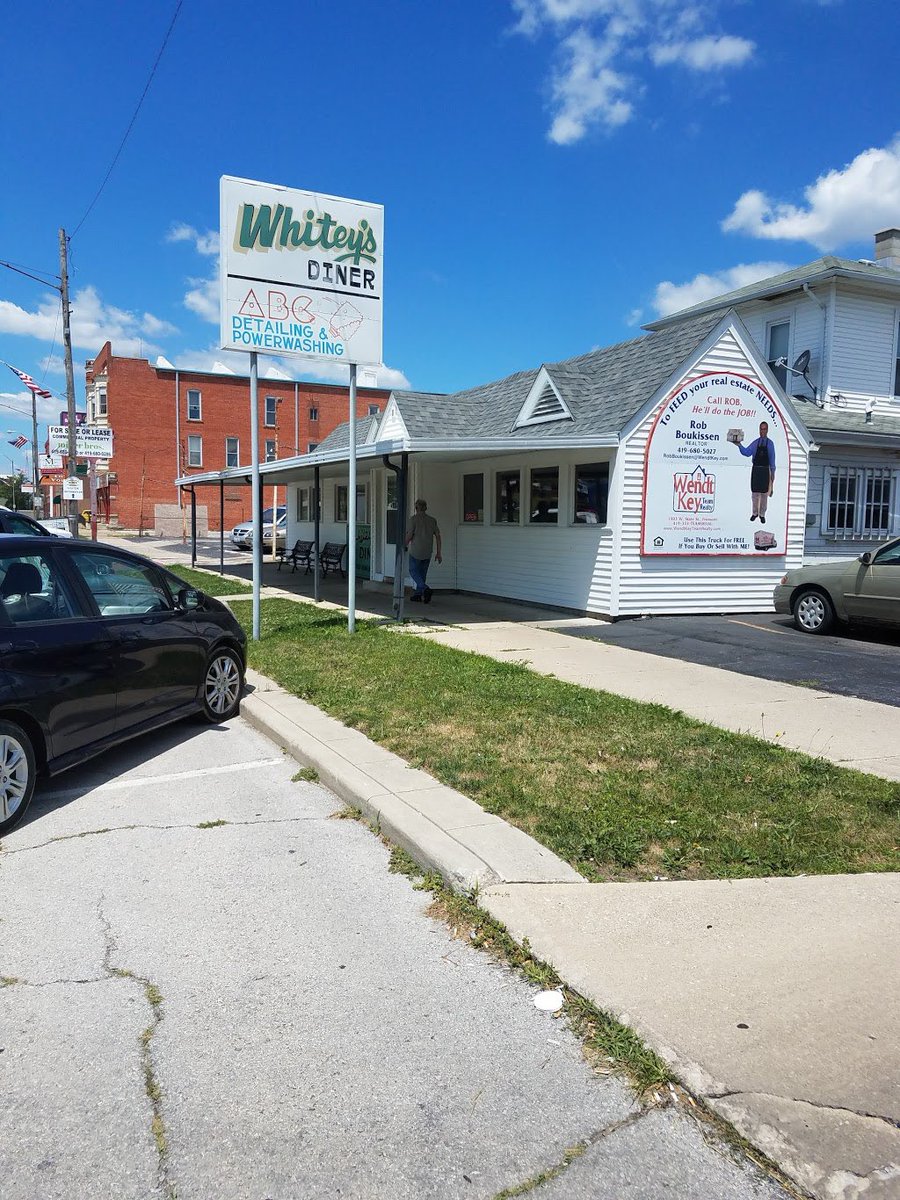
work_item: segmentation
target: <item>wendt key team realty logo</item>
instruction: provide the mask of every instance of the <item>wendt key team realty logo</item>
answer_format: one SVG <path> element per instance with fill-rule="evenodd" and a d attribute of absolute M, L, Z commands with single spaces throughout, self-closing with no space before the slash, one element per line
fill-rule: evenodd
<path fill-rule="evenodd" d="M 220 181 L 221 301 L 221 348 L 381 365 L 382 360 L 383 206 L 225 176 Z"/>
<path fill-rule="evenodd" d="M 700 374 L 679 387 L 664 401 L 652 428 L 646 449 L 641 551 L 644 556 L 784 555 L 787 531 L 787 501 L 790 470 L 790 446 L 781 410 L 768 392 L 751 379 L 732 372 Z"/>

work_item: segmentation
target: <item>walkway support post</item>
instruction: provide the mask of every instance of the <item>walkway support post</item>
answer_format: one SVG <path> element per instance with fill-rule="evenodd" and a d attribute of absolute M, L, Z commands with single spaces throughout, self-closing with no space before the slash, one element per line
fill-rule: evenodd
<path fill-rule="evenodd" d="M 397 529 L 395 537 L 395 555 L 393 593 L 393 609 L 396 621 L 402 621 L 404 616 L 405 598 L 404 541 L 406 526 L 406 495 L 407 485 L 408 455 L 405 451 L 401 456 L 401 463 L 399 467 L 393 463 L 388 455 L 383 455 L 383 461 L 386 467 L 395 473 L 397 486 Z"/>
<path fill-rule="evenodd" d="M 320 564 L 320 468 L 317 464 L 314 468 L 314 486 L 313 493 L 314 515 L 314 541 L 315 545 L 314 566 L 314 599 L 317 604 L 321 599 L 321 592 L 320 581 L 321 577 Z"/>
<path fill-rule="evenodd" d="M 197 523 L 196 500 L 196 492 L 194 487 L 190 487 L 191 505 L 191 566 L 195 568 L 197 559 Z"/>
<path fill-rule="evenodd" d="M 356 555 L 357 498 L 356 491 L 357 470 L 356 455 L 356 408 L 357 386 L 357 367 L 355 363 L 350 363 L 349 409 L 349 440 L 348 521 L 347 545 L 348 597 L 348 632 L 353 633 L 356 628 Z"/>
<path fill-rule="evenodd" d="M 261 483 L 259 451 L 258 360 L 256 351 L 251 351 L 250 356 L 250 415 L 252 472 L 251 476 L 252 528 L 252 640 L 260 640 L 260 596 L 262 569 L 262 526 Z"/>
<path fill-rule="evenodd" d="M 219 492 L 219 500 L 220 546 L 220 574 L 224 576 L 224 480 L 220 479 Z"/>

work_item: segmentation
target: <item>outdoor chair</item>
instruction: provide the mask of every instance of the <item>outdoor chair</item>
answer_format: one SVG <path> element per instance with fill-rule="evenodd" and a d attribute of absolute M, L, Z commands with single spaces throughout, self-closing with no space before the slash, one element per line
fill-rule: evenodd
<path fill-rule="evenodd" d="M 329 542 L 324 545 L 320 553 L 320 564 L 324 575 L 328 574 L 329 570 L 340 571 L 342 578 L 344 574 L 342 563 L 346 548 L 345 544 Z"/>
<path fill-rule="evenodd" d="M 290 552 L 285 548 L 278 551 L 278 570 L 280 570 L 283 563 L 288 562 L 292 564 L 292 573 L 297 570 L 298 565 L 304 565 L 306 569 L 305 573 L 311 573 L 314 551 L 314 545 L 313 541 L 297 540 Z"/>

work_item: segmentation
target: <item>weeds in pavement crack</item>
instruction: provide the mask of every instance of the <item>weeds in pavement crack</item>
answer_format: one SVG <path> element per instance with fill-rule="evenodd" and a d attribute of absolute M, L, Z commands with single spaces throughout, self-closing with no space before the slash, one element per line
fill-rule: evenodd
<path fill-rule="evenodd" d="M 292 777 L 292 782 L 301 782 L 299 781 L 316 782 L 319 780 L 319 772 L 314 768 L 310 766 L 304 766 L 297 771 Z"/>

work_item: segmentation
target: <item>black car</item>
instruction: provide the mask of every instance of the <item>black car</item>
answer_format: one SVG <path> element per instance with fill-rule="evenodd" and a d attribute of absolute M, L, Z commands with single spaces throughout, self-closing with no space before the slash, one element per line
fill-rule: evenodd
<path fill-rule="evenodd" d="M 214 724 L 238 713 L 246 663 L 246 636 L 229 609 L 141 556 L 102 544 L 49 537 L 0 537 L 0 834 L 8 831 L 25 815 L 39 772 L 58 773 L 124 740 L 197 712 Z"/>
<path fill-rule="evenodd" d="M 33 518 L 17 511 L 0 506 L 0 534 L 5 534 L 35 536 L 54 536 L 42 526 Z"/>

